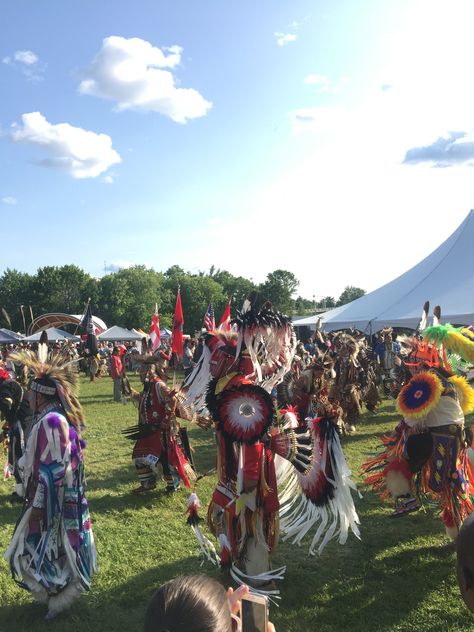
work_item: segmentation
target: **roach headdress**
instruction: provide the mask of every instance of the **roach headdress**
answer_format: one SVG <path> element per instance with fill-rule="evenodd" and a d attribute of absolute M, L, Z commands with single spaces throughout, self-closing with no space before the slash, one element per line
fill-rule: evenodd
<path fill-rule="evenodd" d="M 43 331 L 38 348 L 38 353 L 28 350 L 17 351 L 10 356 L 12 360 L 25 366 L 34 374 L 30 384 L 30 389 L 35 392 L 52 397 L 56 396 L 59 400 L 70 423 L 80 430 L 84 424 L 84 417 L 81 405 L 77 397 L 78 383 L 77 373 L 73 367 L 74 363 L 61 352 L 48 352 L 47 334 Z"/>

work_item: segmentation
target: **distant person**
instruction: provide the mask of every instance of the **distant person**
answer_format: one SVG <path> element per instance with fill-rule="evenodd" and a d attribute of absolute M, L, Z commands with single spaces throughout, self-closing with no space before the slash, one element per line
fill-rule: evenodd
<path fill-rule="evenodd" d="M 313 341 L 313 337 L 309 337 L 306 342 L 304 346 L 305 349 L 310 356 L 314 356 L 316 352 L 316 347 Z"/>
<path fill-rule="evenodd" d="M 196 344 L 194 339 L 190 339 L 185 342 L 183 350 L 183 358 L 182 360 L 185 379 L 191 373 L 195 365 L 194 359 L 194 352 Z"/>
<path fill-rule="evenodd" d="M 114 382 L 113 395 L 115 402 L 121 402 L 122 398 L 122 386 L 123 370 L 123 366 L 120 349 L 115 346 L 112 352 L 110 368 L 111 372 L 111 376 Z"/>

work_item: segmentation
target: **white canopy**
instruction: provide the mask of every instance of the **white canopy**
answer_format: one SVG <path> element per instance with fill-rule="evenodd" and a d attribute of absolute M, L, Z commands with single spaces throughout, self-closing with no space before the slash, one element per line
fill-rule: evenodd
<path fill-rule="evenodd" d="M 310 326 L 313 330 L 316 322 L 320 316 L 323 330 L 328 331 L 350 328 L 354 328 L 367 333 L 374 333 L 386 326 L 416 328 L 419 322 L 424 302 L 430 301 L 431 311 L 436 304 L 441 306 L 442 322 L 467 325 L 474 324 L 474 210 L 471 210 L 466 218 L 451 236 L 432 253 L 415 266 L 394 280 L 352 302 L 319 315 L 295 321 L 294 326 Z"/>
<path fill-rule="evenodd" d="M 96 337 L 102 341 L 132 341 L 141 340 L 142 336 L 136 332 L 117 326 L 112 326 L 112 327 L 103 332 Z"/>
<path fill-rule="evenodd" d="M 45 330 L 47 334 L 49 342 L 66 341 L 72 341 L 76 342 L 81 341 L 79 337 L 57 328 L 49 328 Z M 39 331 L 34 334 L 23 339 L 24 341 L 29 342 L 39 342 L 43 331 Z"/>

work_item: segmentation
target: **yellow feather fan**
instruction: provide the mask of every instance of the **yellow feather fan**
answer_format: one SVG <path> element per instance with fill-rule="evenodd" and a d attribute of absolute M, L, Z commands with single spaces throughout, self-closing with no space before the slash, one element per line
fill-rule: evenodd
<path fill-rule="evenodd" d="M 449 381 L 454 387 L 458 396 L 460 404 L 464 414 L 468 414 L 474 411 L 474 391 L 465 377 L 456 375 L 449 378 Z"/>

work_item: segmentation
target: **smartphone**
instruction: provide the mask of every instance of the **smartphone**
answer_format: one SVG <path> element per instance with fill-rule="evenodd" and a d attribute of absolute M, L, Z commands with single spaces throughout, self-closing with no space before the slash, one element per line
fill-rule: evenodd
<path fill-rule="evenodd" d="M 265 596 L 249 594 L 241 599 L 241 612 L 242 632 L 266 632 L 268 621 L 268 601 Z"/>

